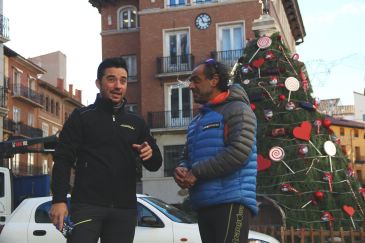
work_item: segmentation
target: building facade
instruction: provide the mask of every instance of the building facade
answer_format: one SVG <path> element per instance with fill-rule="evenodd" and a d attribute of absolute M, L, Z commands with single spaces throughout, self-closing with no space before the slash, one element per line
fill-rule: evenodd
<path fill-rule="evenodd" d="M 163 155 L 164 161 L 162 168 L 157 172 L 151 173 L 143 170 L 143 192 L 156 196 L 170 203 L 181 203 L 186 195 L 175 183 L 172 177 L 172 172 L 178 161 L 185 141 L 186 129 L 196 110 L 190 91 L 181 81 L 186 80 L 196 65 L 208 58 L 213 58 L 232 67 L 243 53 L 247 41 L 255 37 L 253 29 L 255 19 L 264 23 L 260 19 L 264 12 L 258 0 L 110 0 L 88 0 L 91 4 L 99 10 L 101 18 L 102 57 L 122 56 L 127 60 L 129 69 L 129 79 L 127 97 L 130 110 L 140 113 L 147 121 Z M 295 45 L 303 41 L 305 34 L 298 5 L 296 0 L 262 1 L 270 5 L 270 11 L 265 10 L 276 23 L 276 29 L 281 32 L 285 44 L 295 53 Z"/>
<path fill-rule="evenodd" d="M 337 119 L 329 117 L 331 121 L 331 129 L 339 140 L 341 149 L 344 155 L 346 155 L 349 160 L 349 166 L 350 166 L 360 182 L 365 186 L 365 123 L 343 119 Z"/>
<path fill-rule="evenodd" d="M 4 52 L 5 88 L 5 95 L 7 114 L 5 118 L 2 133 L 4 139 L 44 137 L 58 133 L 61 129 L 65 121 L 72 110 L 77 107 L 81 107 L 81 91 L 77 90 L 74 95 L 72 89 L 67 92 L 64 88 L 64 81 L 59 79 L 53 82 L 59 84 L 56 86 L 47 81 L 40 79 L 48 71 L 24 57 L 4 45 Z M 19 153 L 4 160 L 3 165 L 11 169 L 15 175 L 20 175 L 50 174 L 53 162 L 50 154 L 34 153 Z"/>

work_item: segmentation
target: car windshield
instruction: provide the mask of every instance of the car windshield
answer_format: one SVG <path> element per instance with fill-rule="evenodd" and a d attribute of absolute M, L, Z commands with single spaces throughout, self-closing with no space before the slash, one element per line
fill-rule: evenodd
<path fill-rule="evenodd" d="M 169 218 L 173 221 L 176 222 L 181 223 L 185 223 L 189 224 L 196 223 L 196 219 L 192 216 L 181 210 L 156 198 L 148 197 L 141 197 L 141 199 L 152 205 Z"/>

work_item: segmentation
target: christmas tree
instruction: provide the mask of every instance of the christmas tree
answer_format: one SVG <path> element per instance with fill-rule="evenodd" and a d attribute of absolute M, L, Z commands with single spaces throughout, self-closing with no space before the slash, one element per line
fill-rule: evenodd
<path fill-rule="evenodd" d="M 257 116 L 258 122 L 257 134 L 258 160 L 257 194 L 267 196 L 284 211 L 283 221 L 285 226 L 302 227 L 326 228 L 339 229 L 339 227 L 359 229 L 363 224 L 365 215 L 363 210 L 365 205 L 363 191 L 353 172 L 350 162 L 342 152 L 340 147 L 339 142 L 330 128 L 331 120 L 318 112 L 316 100 L 312 95 L 312 87 L 304 63 L 300 62 L 298 54 L 290 52 L 283 42 L 278 32 L 269 37 L 264 36 L 248 42 L 244 55 L 238 61 L 232 71 L 232 82 L 241 84 L 249 95 L 251 106 Z"/>

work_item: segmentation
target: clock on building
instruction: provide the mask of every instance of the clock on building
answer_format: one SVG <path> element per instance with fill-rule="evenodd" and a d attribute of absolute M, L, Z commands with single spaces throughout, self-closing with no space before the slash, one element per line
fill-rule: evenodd
<path fill-rule="evenodd" d="M 202 13 L 198 15 L 195 20 L 195 24 L 198 29 L 202 29 L 202 30 L 206 29 L 210 26 L 211 22 L 211 17 L 206 13 Z"/>

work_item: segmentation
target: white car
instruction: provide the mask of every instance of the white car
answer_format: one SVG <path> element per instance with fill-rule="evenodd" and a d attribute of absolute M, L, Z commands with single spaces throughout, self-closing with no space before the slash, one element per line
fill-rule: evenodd
<path fill-rule="evenodd" d="M 193 218 L 184 212 L 160 200 L 153 197 L 137 194 L 138 223 L 134 239 L 134 243 L 201 243 L 198 226 Z M 0 243 L 66 243 L 66 240 L 50 221 L 49 212 L 51 205 L 51 197 L 39 197 L 26 199 L 17 207 L 6 222 L 2 230 L 0 228 Z M 277 240 L 270 236 L 253 231 L 249 231 L 250 243 L 280 243 Z"/>

